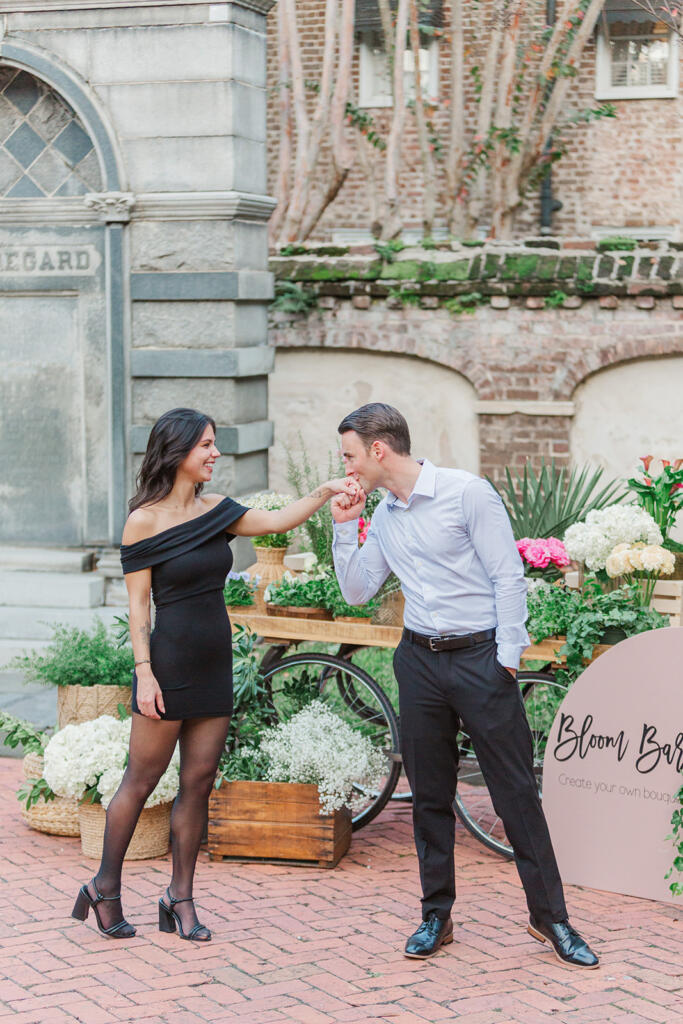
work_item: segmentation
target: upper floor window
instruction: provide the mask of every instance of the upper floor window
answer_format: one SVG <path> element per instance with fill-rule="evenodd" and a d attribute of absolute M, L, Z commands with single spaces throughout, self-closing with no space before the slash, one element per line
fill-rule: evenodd
<path fill-rule="evenodd" d="M 377 0 L 356 0 L 356 33 L 360 44 L 359 77 L 359 106 L 364 107 L 389 107 L 393 105 L 392 87 L 389 63 Z M 426 99 L 435 100 L 438 95 L 438 74 L 439 44 L 433 30 L 441 27 L 443 22 L 441 0 L 424 0 L 419 5 L 420 40 L 419 57 L 419 67 L 422 92 Z M 415 62 L 408 37 L 401 57 L 406 102 L 415 98 Z M 391 0 L 392 14 L 396 12 L 396 0 Z"/>
<path fill-rule="evenodd" d="M 364 107 L 389 107 L 393 105 L 392 89 L 388 57 L 380 31 L 361 33 L 359 73 L 359 106 Z M 429 40 L 422 38 L 419 53 L 419 67 L 422 92 L 426 99 L 435 100 L 438 94 L 438 43 L 435 39 Z M 406 102 L 415 98 L 415 64 L 413 51 L 407 46 L 403 53 L 404 91 Z"/>
<path fill-rule="evenodd" d="M 606 0 L 599 24 L 597 44 L 596 93 L 597 99 L 660 98 L 676 97 L 678 88 L 678 66 L 677 37 L 664 20 L 659 20 L 629 0 Z"/>

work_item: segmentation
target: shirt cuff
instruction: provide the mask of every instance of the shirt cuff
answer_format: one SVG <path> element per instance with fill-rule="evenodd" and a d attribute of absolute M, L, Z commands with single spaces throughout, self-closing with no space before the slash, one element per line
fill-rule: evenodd
<path fill-rule="evenodd" d="M 358 544 L 358 519 L 342 523 L 333 522 L 334 540 L 338 543 L 353 543 L 356 547 Z"/>
<path fill-rule="evenodd" d="M 504 667 L 509 668 L 519 669 L 521 655 L 525 648 L 507 644 L 503 644 L 497 646 L 497 659 Z"/>

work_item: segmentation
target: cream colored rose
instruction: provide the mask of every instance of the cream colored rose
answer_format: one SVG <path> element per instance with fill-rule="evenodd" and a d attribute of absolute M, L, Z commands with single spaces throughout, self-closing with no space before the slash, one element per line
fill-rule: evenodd
<path fill-rule="evenodd" d="M 626 548 L 626 550 L 620 550 L 614 549 L 606 560 L 605 569 L 610 578 L 615 578 L 631 571 L 631 565 L 629 559 L 628 545 L 620 545 L 621 548 Z"/>

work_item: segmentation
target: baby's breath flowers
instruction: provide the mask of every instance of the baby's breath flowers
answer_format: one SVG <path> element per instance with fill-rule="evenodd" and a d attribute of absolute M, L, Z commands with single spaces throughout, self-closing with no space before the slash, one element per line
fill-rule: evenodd
<path fill-rule="evenodd" d="M 291 495 L 279 493 L 274 491 L 261 491 L 248 495 L 240 497 L 236 500 L 247 507 L 269 511 L 274 511 L 284 508 L 295 500 Z M 296 531 L 289 531 L 282 534 L 266 534 L 259 537 L 253 537 L 252 542 L 255 547 L 288 547 L 292 540 Z"/>

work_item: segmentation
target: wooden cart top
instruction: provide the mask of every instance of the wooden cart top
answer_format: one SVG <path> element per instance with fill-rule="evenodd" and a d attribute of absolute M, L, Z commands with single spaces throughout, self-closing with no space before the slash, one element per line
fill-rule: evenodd
<path fill-rule="evenodd" d="M 240 625 L 247 627 L 271 643 L 290 642 L 315 642 L 393 648 L 397 647 L 402 635 L 402 627 L 350 622 L 265 615 L 251 612 L 247 609 L 230 608 L 230 616 L 233 627 Z M 526 648 L 522 655 L 522 661 L 537 660 L 559 664 L 566 659 L 558 653 L 563 642 L 561 638 L 549 639 Z M 610 645 L 598 645 L 594 650 L 594 659 L 609 649 Z"/>

